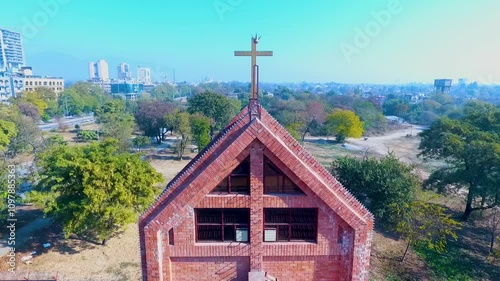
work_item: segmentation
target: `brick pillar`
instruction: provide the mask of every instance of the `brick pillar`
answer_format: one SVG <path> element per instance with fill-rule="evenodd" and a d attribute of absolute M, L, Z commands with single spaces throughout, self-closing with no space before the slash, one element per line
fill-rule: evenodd
<path fill-rule="evenodd" d="M 263 267 L 262 263 L 263 259 L 262 253 L 263 253 L 263 185 L 264 180 L 263 173 L 263 145 L 259 143 L 254 143 L 251 148 L 250 155 L 250 193 L 251 197 L 250 208 L 250 272 L 258 272 L 263 271 Z"/>

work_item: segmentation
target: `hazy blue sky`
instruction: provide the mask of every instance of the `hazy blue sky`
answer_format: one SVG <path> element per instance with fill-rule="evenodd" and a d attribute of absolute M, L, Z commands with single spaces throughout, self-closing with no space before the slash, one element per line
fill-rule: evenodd
<path fill-rule="evenodd" d="M 435 78 L 453 78 L 464 77 L 474 81 L 500 83 L 500 0 L 469 1 L 403 0 L 398 1 L 384 0 L 356 1 L 330 0 L 319 1 L 303 0 L 273 1 L 267 0 L 164 0 L 152 1 L 72 0 L 0 0 L 3 12 L 0 18 L 0 26 L 24 32 L 27 61 L 36 59 L 38 65 L 45 61 L 53 67 L 68 68 L 68 61 L 74 58 L 73 69 L 62 69 L 58 75 L 81 75 L 86 78 L 86 60 L 104 59 L 110 61 L 110 71 L 113 78 L 117 62 L 123 60 L 150 66 L 156 76 L 168 74 L 175 68 L 177 80 L 198 80 L 206 76 L 225 81 L 230 80 L 249 81 L 249 58 L 233 57 L 233 51 L 250 49 L 250 34 L 257 32 L 263 35 L 257 49 L 274 51 L 274 57 L 259 58 L 262 82 L 328 81 L 361 83 L 430 82 Z M 59 54 L 62 59 L 58 62 L 49 61 Z"/>

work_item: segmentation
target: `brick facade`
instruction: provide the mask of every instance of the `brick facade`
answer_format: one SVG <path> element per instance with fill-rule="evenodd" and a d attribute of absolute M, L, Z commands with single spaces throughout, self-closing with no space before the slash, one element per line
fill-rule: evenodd
<path fill-rule="evenodd" d="M 263 276 L 255 273 L 267 273 L 281 280 L 368 280 L 369 259 L 373 225 L 372 215 L 351 195 L 297 142 L 263 108 L 260 118 L 251 118 L 247 110 L 243 110 L 231 123 L 172 180 L 159 198 L 141 217 L 139 223 L 143 281 L 212 280 L 254 280 L 252 275 Z M 195 235 L 195 212 L 196 208 L 248 208 L 250 212 L 250 225 L 249 242 L 197 243 Z M 263 213 L 264 208 L 317 208 L 317 242 L 263 242 L 264 221 Z M 241 194 L 219 195 L 209 194 L 211 190 L 247 157 L 250 157 L 250 195 Z M 264 157 L 274 164 L 303 191 L 305 195 L 268 195 L 263 193 L 264 179 L 263 175 Z"/>

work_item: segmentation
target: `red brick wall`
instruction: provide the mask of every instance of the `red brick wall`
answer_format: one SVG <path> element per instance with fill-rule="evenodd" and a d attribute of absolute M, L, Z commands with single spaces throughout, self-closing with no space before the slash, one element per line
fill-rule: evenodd
<path fill-rule="evenodd" d="M 218 280 L 225 281 L 244 281 L 248 280 L 248 273 L 250 269 L 248 257 L 226 257 L 184 258 L 180 257 L 178 258 L 171 258 L 172 272 L 172 280 L 179 281 L 214 281 Z"/>
<path fill-rule="evenodd" d="M 264 270 L 269 273 L 273 277 L 278 278 L 278 280 L 295 281 L 336 281 L 345 280 L 345 277 L 341 271 L 339 264 L 340 256 L 323 256 L 319 257 L 303 256 L 294 256 L 284 257 L 270 256 L 264 258 Z"/>

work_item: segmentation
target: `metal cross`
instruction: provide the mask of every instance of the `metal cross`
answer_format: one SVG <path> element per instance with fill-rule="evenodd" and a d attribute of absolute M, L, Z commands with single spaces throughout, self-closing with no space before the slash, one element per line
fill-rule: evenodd
<path fill-rule="evenodd" d="M 273 56 L 273 51 L 257 51 L 256 48 L 257 43 L 259 42 L 260 36 L 258 38 L 257 33 L 254 38 L 252 35 L 251 42 L 251 51 L 235 51 L 234 54 L 236 56 L 251 56 L 251 93 L 254 100 L 258 98 L 258 67 L 256 61 L 257 56 Z"/>

